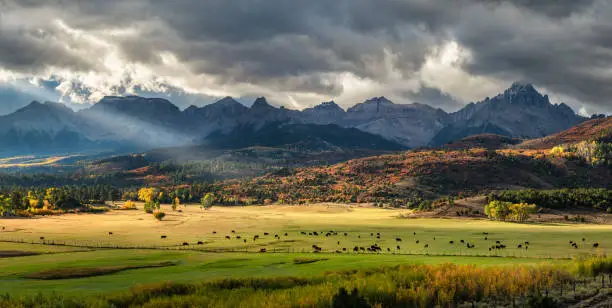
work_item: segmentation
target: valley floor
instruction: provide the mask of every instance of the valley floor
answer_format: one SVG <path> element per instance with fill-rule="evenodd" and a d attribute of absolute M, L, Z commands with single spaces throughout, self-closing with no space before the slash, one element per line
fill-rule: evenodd
<path fill-rule="evenodd" d="M 183 282 L 207 281 L 222 278 L 319 275 L 326 271 L 373 268 L 388 265 L 423 263 L 428 264 L 450 263 L 484 265 L 562 263 L 582 256 L 607 254 L 612 246 L 612 225 L 576 224 L 523 224 L 495 222 L 483 219 L 398 218 L 407 211 L 353 205 L 320 204 L 305 206 L 214 207 L 203 211 L 196 205 L 180 206 L 181 213 L 162 206 L 167 215 L 162 222 L 141 210 L 115 210 L 102 214 L 72 214 L 25 219 L 1 219 L 0 225 L 0 293 L 23 294 L 54 291 L 64 294 L 86 294 L 124 290 L 133 285 L 155 283 L 162 281 Z M 377 253 L 364 250 L 375 244 L 383 250 Z M 488 249 L 501 243 L 506 249 Z M 577 249 L 570 246 L 569 241 L 578 242 Z M 313 245 L 321 248 L 321 252 L 313 253 Z M 32 256 L 17 256 L 26 253 L 39 253 Z"/>

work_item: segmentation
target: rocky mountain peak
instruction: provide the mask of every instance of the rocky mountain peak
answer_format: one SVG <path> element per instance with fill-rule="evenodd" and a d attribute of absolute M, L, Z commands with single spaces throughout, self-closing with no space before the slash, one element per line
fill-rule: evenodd
<path fill-rule="evenodd" d="M 270 105 L 267 101 L 265 97 L 258 97 L 254 102 L 252 106 L 251 105 L 251 109 L 265 109 L 274 108 L 274 107 Z"/>
<path fill-rule="evenodd" d="M 333 110 L 344 111 L 342 108 L 333 101 L 329 101 L 327 102 L 323 102 L 313 107 L 313 109 L 320 110 Z"/>
<path fill-rule="evenodd" d="M 233 98 L 229 96 L 227 96 L 223 98 L 214 103 L 215 104 L 217 104 L 225 106 L 228 106 L 243 105 L 241 104 Z"/>
<path fill-rule="evenodd" d="M 51 112 L 55 111 L 72 113 L 74 111 L 68 107 L 61 103 L 50 102 L 48 101 L 42 103 L 38 101 L 32 101 L 31 103 L 23 107 L 16 111 L 16 113 L 35 112 Z"/>
<path fill-rule="evenodd" d="M 497 96 L 492 99 L 495 101 L 512 104 L 528 106 L 536 106 L 545 107 L 551 104 L 550 103 L 548 96 L 540 94 L 534 87 L 531 83 L 526 83 L 514 82 L 511 87 L 505 90 L 504 93 Z"/>

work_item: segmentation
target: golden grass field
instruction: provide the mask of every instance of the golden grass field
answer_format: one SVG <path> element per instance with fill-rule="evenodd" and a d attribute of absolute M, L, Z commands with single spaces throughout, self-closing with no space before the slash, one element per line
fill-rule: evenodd
<path fill-rule="evenodd" d="M 523 224 L 496 222 L 483 219 L 397 218 L 404 211 L 352 205 L 319 204 L 313 205 L 288 206 L 284 205 L 239 207 L 214 207 L 209 210 L 202 210 L 196 205 L 180 206 L 181 212 L 173 211 L 166 204 L 162 208 L 167 214 L 163 221 L 158 221 L 141 210 L 115 210 L 102 214 L 71 214 L 24 219 L 0 219 L 0 226 L 5 227 L 0 233 L 0 241 L 64 244 L 83 247 L 113 247 L 187 249 L 210 251 L 239 252 L 254 252 L 264 248 L 269 251 L 284 252 L 312 252 L 312 245 L 320 246 L 324 252 L 346 251 L 351 253 L 354 246 L 367 247 L 375 243 L 383 247 L 383 253 L 410 254 L 496 256 L 552 258 L 568 258 L 581 255 L 606 253 L 612 246 L 612 226 L 589 224 Z M 488 251 L 497 241 L 506 245 L 506 249 Z M 580 243 L 577 249 L 569 245 L 570 240 Z M 338 235 L 324 236 L 328 231 L 336 231 Z M 466 248 L 467 241 L 476 246 L 471 249 Z M 524 248 L 526 240 L 530 244 L 528 249 Z M 593 248 L 593 243 L 599 243 L 599 248 Z M 318 236 L 307 234 L 316 231 Z M 259 239 L 253 240 L 254 235 L 259 235 Z"/>
<path fill-rule="evenodd" d="M 142 210 L 142 204 L 138 204 L 139 210 L 114 210 L 101 214 L 70 214 L 31 218 L 0 219 L 0 291 L 16 295 L 54 292 L 78 296 L 125 290 L 133 285 L 159 283 L 163 281 L 180 282 L 200 282 L 226 278 L 291 276 L 308 277 L 336 270 L 363 269 L 414 263 L 437 264 L 443 263 L 472 264 L 483 266 L 520 264 L 565 263 L 571 258 L 609 252 L 612 245 L 612 226 L 588 224 L 524 224 L 493 222 L 485 219 L 399 218 L 406 211 L 365 206 L 328 204 L 289 206 L 215 207 L 203 211 L 196 205 L 180 206 L 182 212 L 174 211 L 167 205 L 161 207 L 168 214 L 162 222 Z M 64 279 L 36 279 L 50 273 L 73 275 L 99 273 L 88 277 Z M 352 251 L 354 246 L 367 247 L 375 243 L 383 248 L 381 253 Z M 507 249 L 488 251 L 497 240 L 506 245 Z M 526 241 L 530 242 L 528 250 L 516 246 Z M 569 240 L 578 241 L 579 248 L 571 248 Z M 314 253 L 312 245 L 321 246 L 322 252 Z M 14 256 L 20 253 L 40 253 L 32 256 Z M 324 236 L 333 229 L 338 235 Z M 466 242 L 473 244 L 475 248 L 467 249 Z M 295 260 L 312 260 L 303 264 Z M 154 267 L 161 264 L 174 264 L 170 266 Z M 591 247 L 597 241 L 599 248 Z M 264 247 L 267 253 L 258 253 Z M 320 235 L 307 235 L 316 231 Z"/>

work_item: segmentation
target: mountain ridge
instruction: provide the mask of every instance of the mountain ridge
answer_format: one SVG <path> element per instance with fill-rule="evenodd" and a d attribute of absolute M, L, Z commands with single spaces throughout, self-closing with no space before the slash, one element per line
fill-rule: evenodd
<path fill-rule="evenodd" d="M 214 103 L 201 107 L 191 106 L 182 111 L 168 100 L 160 98 L 144 98 L 136 96 L 107 96 L 91 107 L 75 112 L 60 104 L 35 102 L 11 114 L 0 117 L 0 134 L 11 140 L 22 138 L 29 131 L 36 133 L 49 134 L 48 139 L 53 139 L 56 132 L 64 131 L 96 144 L 113 144 L 144 149 L 173 146 L 193 145 L 204 142 L 210 134 L 225 135 L 242 126 L 250 126 L 255 132 L 271 123 L 328 125 L 332 124 L 347 128 L 353 128 L 372 134 L 378 135 L 409 148 L 440 145 L 475 134 L 491 133 L 516 138 L 538 138 L 567 129 L 585 120 L 564 104 L 551 104 L 547 95 L 540 94 L 531 84 L 513 83 L 510 88 L 492 98 L 469 104 L 457 112 L 451 113 L 422 103 L 396 104 L 383 96 L 368 99 L 345 110 L 333 102 L 325 102 L 301 111 L 271 106 L 264 97 L 257 98 L 251 107 L 247 107 L 230 97 L 225 97 Z M 11 152 L 29 151 L 13 144 Z M 41 148 L 45 142 L 43 138 L 38 141 Z M 50 114 L 54 120 L 49 119 Z"/>

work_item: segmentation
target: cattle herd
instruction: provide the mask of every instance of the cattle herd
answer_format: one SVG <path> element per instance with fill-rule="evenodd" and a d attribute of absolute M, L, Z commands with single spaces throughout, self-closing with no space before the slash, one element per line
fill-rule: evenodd
<path fill-rule="evenodd" d="M 395 237 L 395 247 L 386 247 L 386 250 L 376 242 L 384 236 L 379 232 L 371 232 L 370 235 L 374 243 L 363 246 L 356 245 L 352 247 L 352 251 L 358 253 L 362 252 L 379 253 L 384 251 L 396 253 L 401 251 L 400 243 L 404 241 L 401 237 Z M 323 232 L 315 231 L 300 231 L 301 236 L 321 238 L 319 237 L 324 236 L 327 238 L 340 236 L 345 238 L 350 236 L 348 232 L 344 232 L 340 233 L 333 230 Z M 351 249 L 346 247 L 341 247 L 342 240 L 336 240 L 336 247 L 327 250 L 331 252 L 341 253 L 351 251 Z M 488 247 L 489 252 L 506 249 L 507 245 L 496 239 L 495 243 Z M 247 244 L 248 240 L 237 234 L 236 230 L 231 230 L 230 234 L 224 236 L 226 240 L 236 239 L 241 240 Z M 427 249 L 431 246 L 425 239 L 417 239 L 417 233 L 413 232 L 414 241 L 418 246 L 424 240 L 423 248 Z M 461 239 L 457 242 L 468 249 L 472 249 L 477 246 L 472 242 Z M 256 242 L 262 238 L 270 235 L 270 232 L 263 232 L 261 236 L 258 234 L 253 235 L 251 242 Z M 525 241 L 516 245 L 516 249 L 521 249 L 528 250 L 531 242 Z M 323 248 L 316 244 L 311 245 L 313 254 L 323 252 Z M 580 248 L 578 243 L 570 239 L 569 245 L 576 249 Z M 489 241 L 488 232 L 482 233 L 484 241 Z M 455 240 L 449 240 L 448 245 L 456 247 Z M 188 242 L 182 242 L 179 246 L 189 246 L 193 244 Z M 280 234 L 274 234 L 274 240 L 281 240 Z M 600 244 L 596 242 L 592 244 L 592 248 L 599 248 Z M 582 247 L 586 247 L 586 238 L 582 238 Z M 259 252 L 263 253 L 268 251 L 266 248 L 260 248 Z M 204 241 L 197 241 L 195 245 L 204 245 Z M 168 240 L 168 236 L 163 234 L 160 239 Z M 286 238 L 289 237 L 289 233 L 286 232 L 282 235 Z M 114 232 L 108 232 L 108 236 L 113 236 Z M 44 241 L 46 238 L 41 236 L 39 240 Z M 361 234 L 358 234 L 356 238 L 361 239 Z M 433 236 L 431 240 L 435 241 L 437 237 Z M 218 233 L 216 231 L 212 231 L 213 235 Z"/>

